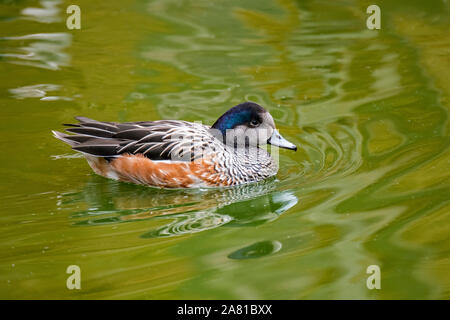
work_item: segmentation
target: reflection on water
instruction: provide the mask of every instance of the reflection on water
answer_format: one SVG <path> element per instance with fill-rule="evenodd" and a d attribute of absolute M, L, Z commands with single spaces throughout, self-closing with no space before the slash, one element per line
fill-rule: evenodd
<path fill-rule="evenodd" d="M 38 98 L 42 101 L 49 101 L 64 100 L 68 101 L 72 100 L 72 98 L 60 96 L 52 96 L 47 94 L 51 91 L 57 91 L 61 89 L 61 85 L 47 84 L 40 84 L 36 85 L 26 86 L 15 88 L 9 89 L 9 91 L 13 96 L 14 98 L 19 99 L 34 98 Z"/>
<path fill-rule="evenodd" d="M 47 92 L 52 91 L 54 91 L 60 89 L 60 86 L 56 85 L 48 84 L 38 84 L 40 85 L 26 86 L 15 88 L 9 89 L 10 93 L 13 94 L 14 98 L 18 99 L 33 98 L 41 98 L 41 99 L 46 96 Z"/>
<path fill-rule="evenodd" d="M 2 137 L 9 154 L 2 167 L 2 209 L 0 279 L 8 288 L 0 290 L 0 297 L 109 298 L 179 298 L 262 299 L 333 298 L 386 299 L 449 298 L 448 256 L 450 151 L 448 117 L 450 94 L 448 50 L 449 5 L 437 0 L 424 2 L 382 1 L 382 30 L 366 30 L 365 1 L 300 1 L 282 0 L 178 1 L 172 0 L 140 1 L 131 5 L 121 1 L 95 2 L 79 1 L 88 27 L 77 32 L 66 32 L 61 2 L 44 0 L 39 2 L 9 2 L 2 5 L 0 66 L 3 70 L 0 87 L 10 95 L 2 96 L 6 121 Z M 83 159 L 52 138 L 48 131 L 78 115 L 113 121 L 181 119 L 211 124 L 227 108 L 247 99 L 268 107 L 284 137 L 300 146 L 296 154 L 279 150 L 280 170 L 275 180 L 228 189 L 189 190 L 160 190 L 120 183 L 94 176 Z M 69 295 L 60 285 L 65 283 L 65 266 L 78 263 L 86 273 L 82 291 Z M 375 263 L 381 267 L 383 290 L 366 290 L 366 267 Z"/>
<path fill-rule="evenodd" d="M 7 46 L 11 45 L 11 50 L 19 51 L 19 53 L 1 53 L 0 57 L 6 58 L 8 62 L 16 64 L 48 69 L 53 70 L 57 70 L 64 66 L 68 66 L 70 62 L 70 55 L 64 52 L 64 50 L 71 45 L 71 35 L 67 33 L 43 33 L 41 34 L 33 34 L 21 36 L 7 37 L 0 38 L 0 40 L 6 41 Z M 18 48 L 16 44 L 21 44 Z M 25 47 L 21 45 L 26 44 Z"/>
<path fill-rule="evenodd" d="M 103 225 L 144 220 L 154 220 L 158 227 L 142 235 L 143 238 L 166 237 L 194 233 L 216 228 L 224 225 L 233 226 L 254 226 L 274 220 L 297 203 L 297 197 L 290 191 L 276 191 L 276 183 L 273 179 L 265 182 L 223 189 L 199 190 L 163 190 L 151 188 L 143 188 L 138 191 L 135 186 L 112 181 L 102 182 L 107 184 L 107 189 L 100 187 L 95 178 L 82 193 L 63 194 L 58 199 L 58 206 L 64 206 L 68 203 L 87 202 L 89 210 L 74 213 L 73 217 L 77 219 L 76 225 Z"/>
<path fill-rule="evenodd" d="M 34 32 L 29 34 L 16 34 L 13 36 L 6 36 L 2 35 L 0 39 L 4 48 L 0 54 L 0 59 L 2 58 L 11 63 L 53 70 L 58 70 L 62 67 L 70 65 L 70 55 L 63 51 L 71 45 L 71 34 L 63 32 L 46 33 L 42 32 Z M 42 8 L 28 7 L 20 11 L 24 19 L 31 20 L 41 23 L 48 24 L 55 24 L 62 21 L 61 13 L 59 7 L 62 1 L 56 0 L 40 0 Z"/>
<path fill-rule="evenodd" d="M 281 250 L 282 244 L 278 241 L 261 241 L 263 242 L 258 242 L 246 247 L 242 248 L 231 253 L 228 257 L 232 259 L 240 260 L 245 259 L 251 259 L 263 257 L 268 255 L 273 254 Z"/>
<path fill-rule="evenodd" d="M 23 9 L 21 13 L 28 19 L 43 23 L 51 23 L 60 22 L 63 20 L 60 16 L 60 11 L 59 6 L 61 2 L 60 0 L 40 0 L 40 4 L 43 8 L 28 7 Z"/>

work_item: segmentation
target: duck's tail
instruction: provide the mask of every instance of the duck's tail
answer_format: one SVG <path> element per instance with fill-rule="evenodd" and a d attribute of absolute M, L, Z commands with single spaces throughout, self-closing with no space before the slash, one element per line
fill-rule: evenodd
<path fill-rule="evenodd" d="M 74 147 L 80 144 L 81 142 L 82 141 L 78 141 L 75 139 L 73 139 L 77 136 L 62 133 L 57 131 L 52 130 L 53 136 L 58 139 L 66 143 L 72 147 Z"/>

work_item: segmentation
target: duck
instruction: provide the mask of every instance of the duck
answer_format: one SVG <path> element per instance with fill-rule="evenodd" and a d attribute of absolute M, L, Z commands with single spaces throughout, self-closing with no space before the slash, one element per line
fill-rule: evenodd
<path fill-rule="evenodd" d="M 65 124 L 67 133 L 52 131 L 54 137 L 66 143 L 74 150 L 83 154 L 92 170 L 97 174 L 104 177 L 125 182 L 160 188 L 195 188 L 228 187 L 262 181 L 276 175 L 279 167 L 269 152 L 261 147 L 267 144 L 296 151 L 296 145 L 283 138 L 276 128 L 273 116 L 264 108 L 255 102 L 244 102 L 233 107 L 222 115 L 210 126 L 197 122 L 191 122 L 180 120 L 163 120 L 128 122 L 107 122 L 94 120 L 86 117 L 74 117 L 79 122 L 75 124 Z"/>

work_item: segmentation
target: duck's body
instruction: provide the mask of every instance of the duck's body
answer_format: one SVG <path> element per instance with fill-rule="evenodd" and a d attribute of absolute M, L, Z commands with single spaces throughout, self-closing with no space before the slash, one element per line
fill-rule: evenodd
<path fill-rule="evenodd" d="M 233 108 L 225 114 L 211 127 L 197 123 L 183 121 L 167 120 L 119 123 L 98 121 L 82 117 L 76 117 L 80 124 L 73 124 L 67 131 L 74 134 L 70 135 L 53 131 L 55 137 L 69 144 L 75 150 L 83 153 L 94 172 L 105 177 L 128 182 L 166 188 L 221 187 L 261 181 L 276 174 L 279 168 L 268 152 L 260 148 L 258 142 L 252 143 L 252 138 L 245 140 L 244 144 L 236 143 L 236 136 L 231 144 L 226 143 L 233 132 L 238 137 L 255 131 L 260 135 L 265 119 L 269 122 L 269 127 L 274 125 L 270 114 L 256 104 L 244 103 Z M 241 131 L 243 123 L 247 124 L 248 120 L 252 121 L 255 117 L 259 119 L 258 132 L 253 126 Z M 268 139 L 281 138 L 273 127 Z M 242 115 L 250 110 L 250 115 Z M 292 149 L 296 146 L 285 146 Z"/>

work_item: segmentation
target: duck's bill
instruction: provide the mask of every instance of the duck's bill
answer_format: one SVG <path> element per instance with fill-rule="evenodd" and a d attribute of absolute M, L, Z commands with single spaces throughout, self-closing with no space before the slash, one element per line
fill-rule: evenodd
<path fill-rule="evenodd" d="M 276 130 L 275 129 L 272 135 L 268 140 L 267 143 L 278 147 L 292 150 L 296 151 L 297 150 L 297 146 L 288 141 L 280 135 L 280 133 Z"/>

